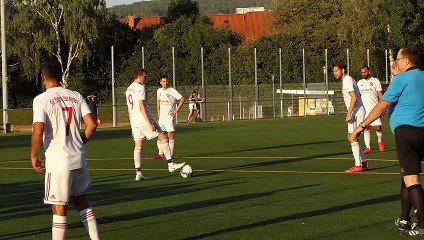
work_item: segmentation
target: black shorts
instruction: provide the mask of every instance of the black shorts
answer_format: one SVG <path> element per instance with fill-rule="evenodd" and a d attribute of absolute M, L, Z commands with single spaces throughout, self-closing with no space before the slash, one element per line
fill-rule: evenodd
<path fill-rule="evenodd" d="M 424 156 L 424 127 L 416 127 L 408 125 L 401 125 L 394 130 L 395 134 L 396 145 L 397 151 L 397 155 L 399 160 L 401 171 L 401 176 L 412 175 L 419 175 L 421 172 L 421 162 Z"/>

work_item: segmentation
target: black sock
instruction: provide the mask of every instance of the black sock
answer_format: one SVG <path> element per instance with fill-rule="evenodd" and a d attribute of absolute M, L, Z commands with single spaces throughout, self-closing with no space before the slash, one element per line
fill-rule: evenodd
<path fill-rule="evenodd" d="M 141 172 L 141 168 L 135 168 L 136 170 L 136 172 Z"/>
<path fill-rule="evenodd" d="M 417 211 L 416 215 L 417 217 L 417 227 L 421 229 L 424 229 L 424 192 L 422 188 L 421 184 L 414 184 L 416 185 L 409 186 L 408 189 L 410 199 L 413 206 Z"/>
<path fill-rule="evenodd" d="M 400 219 L 403 220 L 410 220 L 410 212 L 412 208 L 412 205 L 409 197 L 409 193 L 408 189 L 405 184 L 402 178 L 401 185 L 401 189 L 400 193 L 401 197 L 401 212 Z"/>

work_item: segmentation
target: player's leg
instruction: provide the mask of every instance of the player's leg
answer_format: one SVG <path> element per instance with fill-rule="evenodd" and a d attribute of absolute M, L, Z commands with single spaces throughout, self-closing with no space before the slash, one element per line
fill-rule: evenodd
<path fill-rule="evenodd" d="M 58 171 L 54 172 L 46 172 L 45 177 L 45 189 L 44 204 L 51 204 L 52 212 L 52 239 L 65 239 L 66 235 L 67 227 L 67 206 L 70 194 L 71 181 L 70 176 L 70 171 Z"/>
<path fill-rule="evenodd" d="M 371 136 L 370 132 L 370 128 L 371 127 L 367 126 L 363 133 L 364 137 L 364 142 L 365 146 L 364 153 L 366 154 L 370 152 L 371 152 L 370 143 Z"/>
<path fill-rule="evenodd" d="M 395 136 L 397 153 L 404 182 L 409 194 L 409 198 L 410 202 L 416 211 L 417 223 L 416 227 L 407 230 L 406 234 L 411 235 L 424 235 L 424 192 L 421 184 L 420 183 L 419 175 L 421 172 L 421 162 L 423 158 L 423 151 L 424 139 L 423 128 L 418 128 L 410 126 L 402 125 L 395 129 Z"/>
<path fill-rule="evenodd" d="M 376 125 L 378 126 L 375 126 L 376 133 L 378 141 L 379 150 L 382 152 L 384 151 L 385 147 L 383 141 L 383 137 L 382 126 L 380 125 Z"/>
<path fill-rule="evenodd" d="M 160 160 L 165 159 L 162 149 L 160 146 L 159 140 L 157 138 L 157 142 L 158 154 L 152 157 L 152 159 Z M 163 128 L 163 122 L 162 124 L 160 119 L 159 123 L 158 123 L 161 128 Z"/>
<path fill-rule="evenodd" d="M 395 225 L 401 230 L 406 230 L 410 228 L 411 224 L 410 212 L 412 208 L 412 205 L 409 197 L 409 193 L 404 181 L 403 182 L 403 177 L 401 180 L 401 189 L 400 193 L 401 197 L 401 213 L 399 217 L 395 221 Z"/>
<path fill-rule="evenodd" d="M 354 159 L 354 166 L 351 168 L 346 170 L 345 172 L 362 172 L 363 168 L 366 169 L 368 168 L 368 164 L 364 154 L 363 153 L 360 145 L 358 141 L 354 141 L 356 142 L 351 142 L 351 149 Z M 348 133 L 347 137 L 349 142 L 350 133 L 351 135 L 359 122 L 362 122 L 364 115 L 358 115 L 356 116 L 355 117 L 355 121 L 348 123 Z"/>
<path fill-rule="evenodd" d="M 175 144 L 175 138 L 174 131 L 170 132 L 168 132 L 168 138 L 170 150 L 171 156 L 173 156 Z"/>
<path fill-rule="evenodd" d="M 52 218 L 52 239 L 55 240 L 61 240 L 66 238 L 67 224 L 67 205 L 53 205 L 55 204 L 51 205 L 53 217 Z"/>
<path fill-rule="evenodd" d="M 169 172 L 173 172 L 181 168 L 186 164 L 184 163 L 174 163 L 173 159 L 172 158 L 168 140 L 167 135 L 166 136 L 163 132 L 159 134 L 158 138 L 163 151 L 168 164 L 168 168 Z"/>
<path fill-rule="evenodd" d="M 134 146 L 133 157 L 136 174 L 135 181 L 145 180 L 148 179 L 144 176 L 143 175 L 141 171 L 141 158 L 142 144 L 142 140 L 144 137 L 141 128 L 134 128 L 132 129 L 133 133 Z"/>
<path fill-rule="evenodd" d="M 95 240 L 99 239 L 99 234 L 98 227 L 94 210 L 90 207 L 86 197 L 86 192 L 91 184 L 91 179 L 86 169 L 78 169 L 71 172 L 74 176 L 73 180 L 74 179 L 71 190 L 71 198 L 73 204 L 77 209 L 81 218 L 81 220 L 89 234 L 91 240 Z"/>
<path fill-rule="evenodd" d="M 187 120 L 188 124 L 189 123 L 192 121 L 193 110 L 194 111 L 192 106 L 190 104 L 189 106 L 189 114 Z"/>

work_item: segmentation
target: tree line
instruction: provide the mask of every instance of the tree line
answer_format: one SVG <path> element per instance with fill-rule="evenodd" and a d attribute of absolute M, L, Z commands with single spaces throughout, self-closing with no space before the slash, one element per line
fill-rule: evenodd
<path fill-rule="evenodd" d="M 142 52 L 144 52 L 145 67 L 149 72 L 149 78 L 155 81 L 162 73 L 172 77 L 172 46 L 175 50 L 176 74 L 177 85 L 201 85 L 200 47 L 204 48 L 205 84 L 228 84 L 228 48 L 231 52 L 231 76 L 233 85 L 244 84 L 254 84 L 255 74 L 254 70 L 255 62 L 253 51 L 257 48 L 257 75 L 258 83 L 269 83 L 272 76 L 279 77 L 279 48 L 282 53 L 282 68 L 281 75 L 285 82 L 302 82 L 302 49 L 306 49 L 306 82 L 318 82 L 323 80 L 324 49 L 328 49 L 330 81 L 334 81 L 331 75 L 332 63 L 339 60 L 346 61 L 346 48 L 350 51 L 351 69 L 358 69 L 366 63 L 366 50 L 370 50 L 371 68 L 375 76 L 384 79 L 385 65 L 384 50 L 388 49 L 391 60 L 398 47 L 404 44 L 414 44 L 424 48 L 424 1 L 404 0 L 377 0 L 373 1 L 359 0 L 346 1 L 338 0 L 296 0 L 274 1 L 271 7 L 273 33 L 252 42 L 247 42 L 240 36 L 225 28 L 215 29 L 210 18 L 201 14 L 197 2 L 189 0 L 172 0 L 166 13 L 168 20 L 160 25 L 139 30 L 133 30 L 117 21 L 117 16 L 107 12 L 104 1 L 90 0 L 82 2 L 75 0 L 65 0 L 51 1 L 46 6 L 45 1 L 9 0 L 7 7 L 8 16 L 7 23 L 8 44 L 9 108 L 31 107 L 33 97 L 42 92 L 39 68 L 43 59 L 56 58 L 62 63 L 65 85 L 86 95 L 95 93 L 102 103 L 111 103 L 111 57 L 110 48 L 114 45 L 115 55 L 115 78 L 117 87 L 125 87 L 132 81 L 133 69 L 142 67 Z M 350 74 L 357 79 L 361 78 L 359 70 Z"/>
<path fill-rule="evenodd" d="M 120 5 L 114 6 L 108 9 L 109 12 L 118 16 L 124 18 L 130 15 L 141 17 L 150 16 L 165 16 L 168 11 L 168 5 L 170 4 L 170 0 L 153 0 L 151 1 L 141 1 L 126 5 Z M 235 13 L 235 9 L 238 7 L 264 7 L 268 8 L 271 4 L 272 0 L 258 0 L 254 1 L 236 0 L 197 0 L 196 2 L 199 6 L 200 14 L 228 14 Z"/>

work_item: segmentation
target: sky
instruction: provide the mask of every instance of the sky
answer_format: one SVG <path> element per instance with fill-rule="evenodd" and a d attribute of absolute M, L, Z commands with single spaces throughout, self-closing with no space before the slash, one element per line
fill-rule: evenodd
<path fill-rule="evenodd" d="M 106 0 L 106 3 L 107 7 L 111 7 L 115 5 L 131 4 L 132 3 L 141 1 L 143 0 Z"/>

